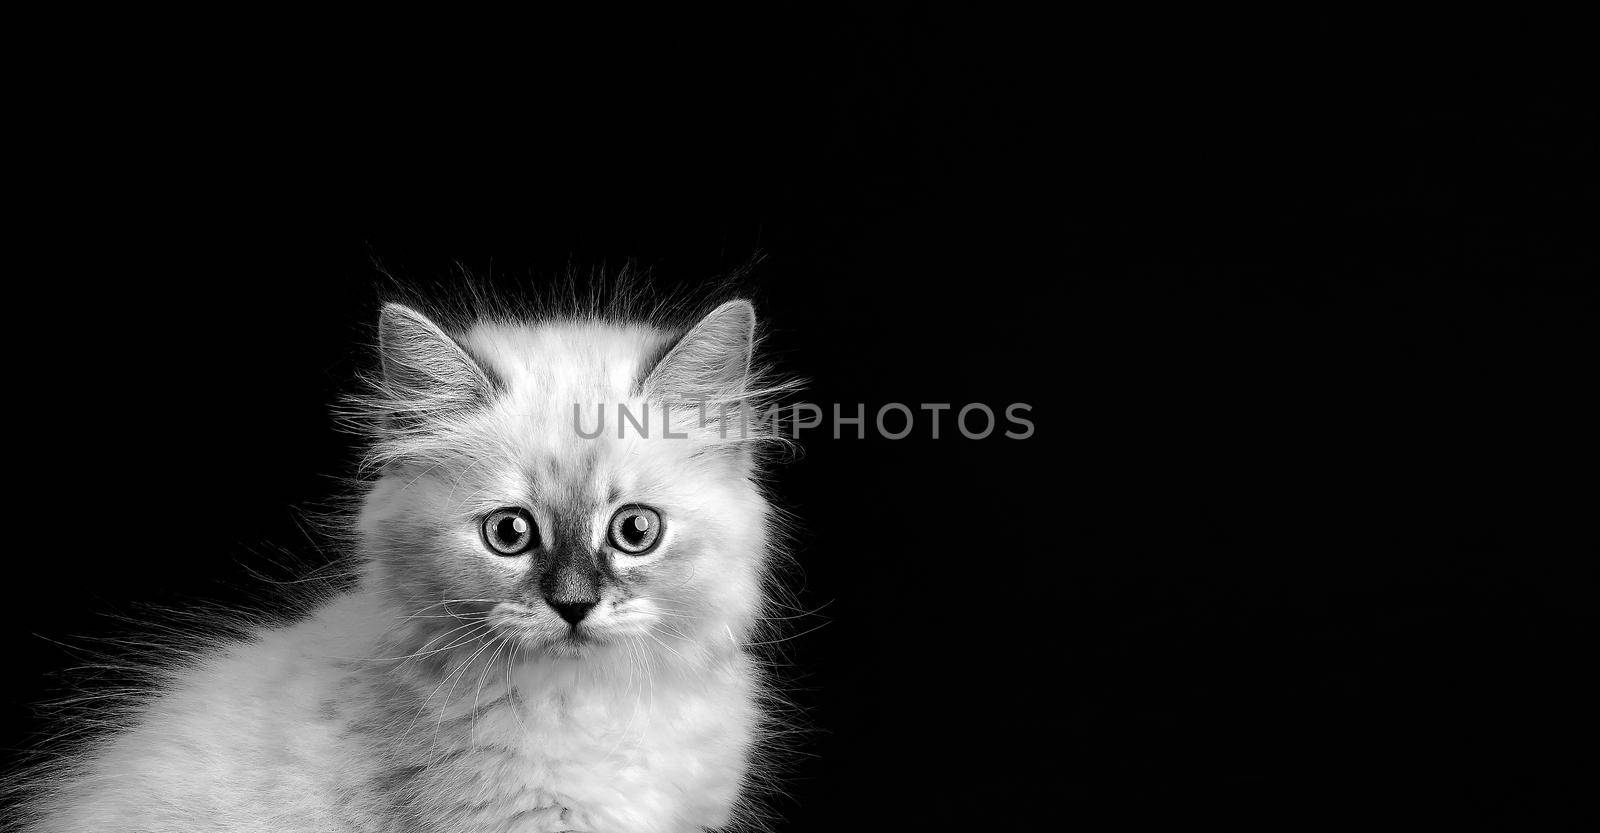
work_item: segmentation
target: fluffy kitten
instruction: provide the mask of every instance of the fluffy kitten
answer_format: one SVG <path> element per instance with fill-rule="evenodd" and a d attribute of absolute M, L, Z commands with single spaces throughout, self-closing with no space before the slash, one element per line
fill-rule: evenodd
<path fill-rule="evenodd" d="M 378 336 L 383 369 L 355 413 L 372 433 L 367 463 L 373 472 L 354 524 L 360 567 L 355 589 L 325 599 L 308 617 L 288 627 L 262 630 L 162 671 L 164 683 L 133 711 L 130 723 L 42 775 L 21 829 L 32 831 L 225 831 L 229 833 L 544 831 L 694 831 L 751 822 L 743 797 L 764 744 L 763 687 L 748 646 L 763 607 L 771 512 L 757 482 L 756 442 L 770 438 L 770 427 L 737 408 L 771 392 L 752 376 L 754 311 L 746 300 L 719 305 L 686 331 L 595 314 L 517 321 L 480 318 L 450 333 L 413 308 L 391 303 L 382 309 Z"/>

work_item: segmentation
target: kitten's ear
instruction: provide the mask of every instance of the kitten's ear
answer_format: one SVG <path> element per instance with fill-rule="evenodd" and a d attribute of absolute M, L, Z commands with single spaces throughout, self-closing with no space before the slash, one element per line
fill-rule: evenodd
<path fill-rule="evenodd" d="M 662 357 L 640 386 L 646 395 L 684 402 L 724 402 L 740 399 L 748 382 L 754 345 L 755 311 L 749 301 L 740 299 L 723 303 L 704 317 Z"/>
<path fill-rule="evenodd" d="M 493 379 L 455 340 L 422 314 L 406 306 L 392 302 L 384 304 L 379 319 L 379 350 L 382 362 L 383 384 L 391 410 L 385 421 L 391 427 L 404 428 L 413 427 L 419 422 L 476 408 L 489 402 L 494 389 Z"/>

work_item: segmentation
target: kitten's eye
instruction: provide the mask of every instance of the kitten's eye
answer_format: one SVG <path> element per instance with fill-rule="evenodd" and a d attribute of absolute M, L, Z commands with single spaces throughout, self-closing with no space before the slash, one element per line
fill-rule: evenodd
<path fill-rule="evenodd" d="M 621 508 L 611 519 L 609 538 L 612 546 L 628 554 L 641 555 L 652 549 L 659 540 L 662 529 L 662 518 L 656 510 L 640 505 L 633 505 Z"/>
<path fill-rule="evenodd" d="M 502 508 L 491 513 L 483 520 L 482 535 L 487 546 L 497 554 L 510 556 L 519 554 L 540 544 L 539 531 L 530 513 L 520 508 Z"/>

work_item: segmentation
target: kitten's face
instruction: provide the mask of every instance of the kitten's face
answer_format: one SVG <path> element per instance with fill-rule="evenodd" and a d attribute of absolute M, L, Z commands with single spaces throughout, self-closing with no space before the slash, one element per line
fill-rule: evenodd
<path fill-rule="evenodd" d="M 383 583 L 419 623 L 471 635 L 480 625 L 518 646 L 553 656 L 582 657 L 606 650 L 684 650 L 683 646 L 743 636 L 757 611 L 767 506 L 750 480 L 747 455 L 738 447 L 691 438 L 664 437 L 659 404 L 651 408 L 648 438 L 630 424 L 619 439 L 616 406 L 625 404 L 635 416 L 648 406 L 637 381 L 664 349 L 664 337 L 652 331 L 549 326 L 537 335 L 524 328 L 479 327 L 461 341 L 498 383 L 493 393 L 433 439 L 451 446 L 439 460 L 393 465 L 370 494 L 361 522 Z M 573 404 L 580 404 L 585 432 L 593 432 L 599 404 L 606 408 L 606 429 L 599 437 L 583 438 L 574 422 Z"/>
<path fill-rule="evenodd" d="M 581 655 L 586 649 L 628 641 L 698 639 L 710 628 L 737 622 L 754 605 L 765 506 L 741 474 L 720 462 L 689 459 L 689 443 L 678 440 L 619 441 L 595 439 L 583 447 L 517 449 L 498 459 L 478 459 L 428 472 L 403 467 L 384 479 L 372 501 L 383 506 L 368 523 L 390 569 L 389 582 L 415 611 L 434 604 L 438 615 L 482 616 L 499 633 L 523 645 L 561 655 Z"/>

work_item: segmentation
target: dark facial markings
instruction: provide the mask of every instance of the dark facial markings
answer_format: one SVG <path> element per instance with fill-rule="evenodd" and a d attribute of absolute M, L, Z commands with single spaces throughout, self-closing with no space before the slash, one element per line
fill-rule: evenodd
<path fill-rule="evenodd" d="M 539 594 L 566 617 L 569 610 L 582 615 L 575 606 L 564 609 L 560 606 L 594 605 L 598 603 L 604 587 L 617 581 L 603 549 L 598 551 L 590 545 L 589 525 L 592 509 L 579 501 L 563 506 L 553 507 L 551 512 L 554 534 L 548 544 L 546 557 L 541 560 L 537 582 Z"/>

